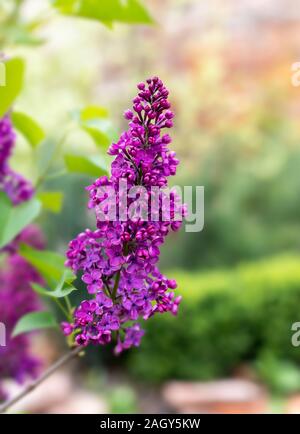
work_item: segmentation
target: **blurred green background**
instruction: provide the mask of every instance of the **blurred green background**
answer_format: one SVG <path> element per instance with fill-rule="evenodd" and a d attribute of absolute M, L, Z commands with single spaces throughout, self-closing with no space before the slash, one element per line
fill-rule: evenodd
<path fill-rule="evenodd" d="M 70 20 L 55 15 L 38 35 L 48 41 L 41 46 L 12 48 L 10 53 L 25 56 L 27 60 L 26 86 L 18 102 L 18 107 L 40 121 L 51 134 L 58 136 L 67 124 L 71 110 L 91 104 L 97 104 L 107 107 L 116 133 L 120 133 L 125 124 L 121 115 L 135 94 L 135 84 L 152 75 L 159 75 L 169 89 L 176 118 L 173 133 L 173 146 L 181 161 L 176 181 L 176 185 L 203 185 L 205 189 L 205 227 L 201 233 L 188 233 L 184 231 L 169 238 L 164 248 L 161 265 L 168 275 L 178 279 L 178 292 L 184 295 L 179 317 L 175 319 L 165 315 L 146 323 L 147 332 L 140 348 L 116 360 L 99 350 L 90 353 L 85 367 L 96 378 L 100 362 L 103 376 L 121 379 L 126 385 L 109 397 L 113 407 L 118 412 L 128 397 L 129 406 L 123 411 L 131 411 L 137 404 L 128 383 L 149 391 L 169 380 L 205 380 L 233 376 L 245 366 L 275 394 L 283 395 L 300 390 L 300 350 L 291 345 L 291 325 L 300 319 L 300 124 L 300 88 L 292 84 L 291 66 L 300 59 L 300 16 L 297 1 L 212 0 L 208 3 L 197 0 L 149 0 L 144 2 L 156 22 L 151 26 L 116 25 L 110 30 L 94 21 Z M 66 192 L 62 215 L 47 214 L 42 220 L 50 248 L 65 250 L 68 242 L 79 232 L 93 225 L 93 218 L 86 210 L 87 195 L 84 188 L 92 179 L 75 175 L 50 182 L 48 187 L 59 187 Z M 79 150 L 89 155 L 98 154 L 91 140 L 79 131 L 68 135 L 66 149 Z M 30 151 L 21 141 L 13 164 L 30 177 L 32 161 Z M 46 9 L 46 1 L 28 1 L 23 13 L 28 17 Z"/>

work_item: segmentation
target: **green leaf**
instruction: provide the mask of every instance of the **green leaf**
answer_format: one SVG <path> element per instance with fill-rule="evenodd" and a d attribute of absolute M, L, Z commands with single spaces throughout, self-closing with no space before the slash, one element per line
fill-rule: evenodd
<path fill-rule="evenodd" d="M 100 131 L 107 136 L 108 140 L 108 144 L 112 142 L 117 141 L 118 137 L 118 132 L 114 128 L 111 121 L 108 119 L 101 119 L 97 118 L 99 119 L 92 119 L 86 122 L 85 125 L 86 127 Z"/>
<path fill-rule="evenodd" d="M 73 112 L 73 119 L 77 122 L 79 127 L 83 130 L 92 138 L 96 145 L 102 148 L 106 149 L 111 142 L 114 137 L 114 134 L 112 134 L 112 127 L 111 122 L 107 119 L 108 113 L 107 109 L 100 106 L 88 106 L 83 109 L 78 111 Z"/>
<path fill-rule="evenodd" d="M 65 256 L 49 251 L 42 250 L 37 250 L 25 244 L 21 244 L 19 251 L 19 254 L 29 262 L 43 277 L 51 289 L 55 290 L 57 286 L 61 281 L 61 278 L 64 274 L 64 278 L 67 283 L 71 283 L 76 277 L 71 270 L 66 270 L 64 263 L 65 263 Z"/>
<path fill-rule="evenodd" d="M 12 120 L 14 125 L 19 132 L 26 138 L 30 145 L 34 148 L 38 146 L 45 138 L 45 133 L 38 123 L 26 114 L 18 112 L 12 112 Z"/>
<path fill-rule="evenodd" d="M 112 22 L 119 22 L 136 24 L 138 23 L 151 24 L 153 21 L 146 9 L 139 0 L 101 0 L 101 2 L 98 0 L 54 0 L 53 4 L 61 13 L 69 15 L 97 20 L 108 26 L 110 26 Z"/>
<path fill-rule="evenodd" d="M 20 319 L 17 323 L 12 333 L 12 337 L 15 337 L 21 334 L 32 331 L 50 328 L 57 328 L 58 326 L 57 322 L 55 318 L 52 313 L 45 311 L 41 312 L 32 312 L 27 314 Z"/>
<path fill-rule="evenodd" d="M 95 128 L 97 127 L 83 126 L 83 130 L 87 132 L 94 141 L 96 145 L 102 147 L 106 149 L 110 143 L 110 139 L 104 132 L 99 129 Z"/>
<path fill-rule="evenodd" d="M 64 157 L 65 165 L 68 171 L 72 173 L 79 173 L 88 175 L 94 177 L 99 177 L 107 174 L 107 165 L 104 159 L 97 157 L 88 157 L 77 155 L 70 154 L 66 154 Z"/>
<path fill-rule="evenodd" d="M 45 192 L 40 192 L 37 196 L 40 201 L 41 201 L 43 208 L 50 211 L 54 213 L 58 213 L 61 211 L 63 202 L 63 193 L 61 192 L 49 191 L 43 191 Z"/>
<path fill-rule="evenodd" d="M 63 274 L 58 284 L 57 285 L 54 289 L 50 291 L 37 284 L 33 283 L 32 282 L 32 287 L 35 291 L 41 295 L 54 298 L 62 298 L 68 295 L 74 291 L 77 290 L 71 283 L 74 279 L 75 276 L 73 274 L 69 269 L 66 269 Z"/>
<path fill-rule="evenodd" d="M 153 24 L 153 19 L 145 8 L 139 0 L 129 0 L 125 1 L 119 0 L 119 3 L 121 3 L 121 7 L 120 16 L 115 20 L 121 22 L 135 24 L 141 23 L 148 24 Z"/>
<path fill-rule="evenodd" d="M 24 62 L 21 58 L 13 58 L 4 62 L 5 81 L 5 85 L 0 87 L 0 118 L 4 116 L 5 114 L 10 108 L 22 89 L 24 76 L 24 71 L 25 67 Z"/>
<path fill-rule="evenodd" d="M 57 288 L 56 290 L 50 291 L 37 284 L 32 283 L 31 285 L 35 292 L 37 292 L 39 295 L 48 297 L 53 298 L 62 298 L 72 293 L 72 292 L 78 290 L 74 286 L 68 285 L 64 283 L 61 288 Z"/>
<path fill-rule="evenodd" d="M 29 201 L 23 203 L 15 207 L 4 193 L 2 191 L 0 194 L 0 249 L 6 245 L 11 241 L 29 224 L 39 215 L 41 208 L 41 203 L 37 199 L 33 199 Z"/>

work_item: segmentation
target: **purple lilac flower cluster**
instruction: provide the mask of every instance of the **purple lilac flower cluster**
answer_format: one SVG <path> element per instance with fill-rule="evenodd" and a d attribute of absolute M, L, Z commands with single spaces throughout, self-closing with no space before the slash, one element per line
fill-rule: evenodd
<path fill-rule="evenodd" d="M 97 218 L 97 208 L 105 203 L 104 211 L 109 215 L 110 204 L 103 187 L 113 187 L 118 204 L 122 200 L 119 185 L 121 180 L 126 180 L 127 192 L 133 187 L 143 187 L 149 203 L 153 194 L 153 187 L 167 187 L 167 177 L 175 174 L 179 162 L 174 151 L 167 149 L 172 140 L 168 134 L 162 134 L 162 130 L 172 128 L 174 115 L 170 108 L 167 90 L 160 79 L 155 77 L 137 85 L 139 94 L 133 101 L 133 110 L 127 110 L 124 115 L 129 122 L 129 129 L 122 134 L 118 142 L 111 145 L 108 152 L 114 159 L 111 166 L 111 178 L 102 176 L 87 188 L 90 194 L 89 207 L 96 209 L 97 228 L 94 232 L 88 229 L 69 244 L 66 265 L 76 272 L 81 272 L 89 294 L 93 294 L 92 299 L 83 301 L 75 311 L 73 323 L 63 323 L 62 327 L 65 335 L 73 335 L 78 345 L 103 344 L 110 342 L 114 333 L 117 341 L 115 352 L 118 353 L 133 346 L 138 346 L 144 333 L 137 321 L 140 317 L 145 320 L 157 313 L 169 312 L 176 314 L 181 297 L 173 295 L 177 282 L 162 275 L 157 266 L 161 246 L 170 230 L 177 231 L 180 227 L 187 208 L 179 202 L 175 191 L 170 192 L 170 217 L 167 221 L 162 218 L 161 209 L 157 211 L 157 218 L 151 220 L 150 211 L 146 220 L 138 214 L 132 216 L 127 213 L 125 219 L 118 215 L 116 220 Z M 159 192 L 159 203 L 161 208 L 164 193 Z M 180 212 L 181 220 L 174 220 L 174 214 Z M 127 212 L 134 200 L 129 199 L 127 205 Z"/>
<path fill-rule="evenodd" d="M 24 242 L 36 248 L 40 249 L 44 247 L 44 239 L 38 227 L 32 225 L 24 229 L 18 238 L 14 243 L 15 250 L 9 250 L 7 255 L 4 260 L 4 267 L 0 271 L 0 321 L 5 324 L 6 332 L 6 346 L 0 346 L 0 379 L 13 378 L 20 383 L 28 376 L 35 376 L 40 365 L 39 360 L 31 355 L 31 345 L 27 335 L 22 335 L 12 338 L 11 334 L 18 320 L 24 315 L 29 312 L 39 310 L 41 306 L 37 297 L 31 288 L 31 281 L 42 285 L 43 281 L 36 271 L 16 252 L 17 242 Z M 0 382 L 0 401 L 6 397 L 5 391 Z"/>
<path fill-rule="evenodd" d="M 9 116 L 4 116 L 0 121 L 0 191 L 4 191 L 10 198 L 14 205 L 16 205 L 31 198 L 34 192 L 33 188 L 30 182 L 25 179 L 22 176 L 11 169 L 8 163 L 15 143 L 15 136 Z"/>
<path fill-rule="evenodd" d="M 40 363 L 36 358 L 31 356 L 30 351 L 30 341 L 27 335 L 21 335 L 14 338 L 11 337 L 12 332 L 18 320 L 27 313 L 41 308 L 35 293 L 31 289 L 31 282 L 42 284 L 42 280 L 32 267 L 31 268 L 25 260 L 15 253 L 8 256 L 5 262 L 5 270 L 0 271 L 0 321 L 5 324 L 6 330 L 6 346 L 0 348 L 0 379 L 13 378 L 20 383 L 28 376 L 35 376 L 38 367 Z M 30 240 L 25 241 L 30 242 Z"/>
<path fill-rule="evenodd" d="M 4 324 L 6 329 L 6 346 L 0 346 L 0 379 L 13 378 L 21 383 L 27 376 L 34 376 L 40 363 L 37 359 L 30 355 L 30 341 L 27 336 L 23 335 L 13 338 L 11 336 L 14 327 L 19 319 L 26 313 L 37 310 L 41 307 L 36 294 L 31 290 L 31 282 L 43 284 L 41 277 L 34 270 L 17 252 L 19 243 L 26 243 L 41 250 L 44 246 L 44 241 L 40 230 L 36 226 L 30 225 L 23 230 L 12 242 L 0 251 L 3 254 L 0 273 L 0 322 Z M 15 134 L 9 117 L 5 116 L 0 122 L 0 190 L 5 192 L 15 206 L 31 198 L 34 192 L 31 184 L 20 175 L 11 170 L 9 166 L 9 161 L 15 142 Z M 5 390 L 0 382 L 0 401 L 6 398 Z"/>

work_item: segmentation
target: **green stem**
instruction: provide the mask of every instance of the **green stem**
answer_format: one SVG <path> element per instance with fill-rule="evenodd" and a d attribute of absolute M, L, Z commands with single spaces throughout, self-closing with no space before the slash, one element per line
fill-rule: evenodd
<path fill-rule="evenodd" d="M 114 286 L 112 292 L 112 299 L 115 300 L 120 279 L 120 270 L 119 270 L 116 275 Z"/>
<path fill-rule="evenodd" d="M 105 292 L 108 297 L 112 298 L 112 296 L 110 288 L 106 281 L 104 281 L 105 288 L 104 289 Z"/>
<path fill-rule="evenodd" d="M 72 306 L 70 300 L 68 296 L 65 296 L 65 300 L 69 314 L 69 316 L 72 316 Z"/>
<path fill-rule="evenodd" d="M 55 301 L 58 306 L 64 314 L 69 321 L 73 320 L 72 319 L 70 314 L 69 313 L 62 304 L 57 298 L 54 298 Z"/>

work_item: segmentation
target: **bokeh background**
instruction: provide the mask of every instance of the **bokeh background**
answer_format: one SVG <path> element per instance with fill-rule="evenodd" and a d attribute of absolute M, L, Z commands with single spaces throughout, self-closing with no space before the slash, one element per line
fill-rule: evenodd
<path fill-rule="evenodd" d="M 293 77 L 292 65 L 300 60 L 300 20 L 299 3 L 295 0 L 146 0 L 145 4 L 156 21 L 152 26 L 115 25 L 112 31 L 97 22 L 53 16 L 39 33 L 47 41 L 42 46 L 13 48 L 11 53 L 25 56 L 27 63 L 26 85 L 17 106 L 39 120 L 50 134 L 58 135 L 69 121 L 70 111 L 91 104 L 107 106 L 116 135 L 125 125 L 122 115 L 135 93 L 135 84 L 152 75 L 159 75 L 169 89 L 176 117 L 172 144 L 182 162 L 175 183 L 181 185 L 205 186 L 205 227 L 201 233 L 182 233 L 168 237 L 160 264 L 167 275 L 178 280 L 178 292 L 184 295 L 180 313 L 177 318 L 166 315 L 146 323 L 147 332 L 141 346 L 116 359 L 106 350 L 89 351 L 85 360 L 73 367 L 73 374 L 61 372 L 27 404 L 37 411 L 110 411 L 114 412 L 215 411 L 225 412 L 244 411 L 300 412 L 300 349 L 292 345 L 292 324 L 300 320 L 300 123 L 300 88 Z M 64 251 L 70 239 L 93 223 L 93 216 L 86 211 L 87 196 L 84 188 L 92 179 L 75 175 L 52 181 L 51 187 L 59 185 L 65 192 L 63 211 L 59 216 L 47 214 L 41 220 L 50 248 Z M 57 356 L 64 346 L 55 333 L 36 336 L 34 350 L 49 362 Z M 69 134 L 65 148 L 97 155 L 97 150 L 87 136 L 78 131 Z M 30 150 L 21 141 L 14 158 L 14 166 L 30 177 L 34 168 Z M 47 8 L 47 1 L 28 1 L 23 13 L 29 17 Z"/>

